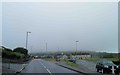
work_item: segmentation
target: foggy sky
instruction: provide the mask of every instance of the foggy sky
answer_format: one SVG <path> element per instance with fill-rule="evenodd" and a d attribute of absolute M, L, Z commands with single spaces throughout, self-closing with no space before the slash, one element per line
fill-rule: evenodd
<path fill-rule="evenodd" d="M 91 51 L 118 52 L 118 10 L 117 3 L 107 2 L 89 2 L 77 2 L 79 3 L 73 2 L 74 3 L 64 2 L 53 2 L 47 3 L 38 2 L 40 3 L 34 2 L 18 2 L 20 3 L 14 2 L 7 2 L 2 4 L 2 20 L 3 24 L 2 29 L 2 42 L 3 46 L 13 49 L 19 46 L 20 47 L 25 47 L 26 33 L 28 31 L 32 32 L 29 34 L 28 47 L 30 52 L 45 52 L 46 50 L 45 45 L 47 42 L 48 48 L 47 52 L 48 51 L 58 51 L 67 50 L 74 51 L 76 48 L 76 42 L 74 41 L 78 40 L 78 50 L 80 51 L 84 50 L 83 51 L 87 50 Z"/>

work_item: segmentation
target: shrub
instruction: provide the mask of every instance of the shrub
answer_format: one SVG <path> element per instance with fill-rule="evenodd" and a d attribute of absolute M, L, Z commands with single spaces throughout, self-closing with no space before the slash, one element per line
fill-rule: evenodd
<path fill-rule="evenodd" d="M 15 52 L 21 53 L 27 55 L 28 54 L 28 50 L 24 48 L 20 47 L 16 48 L 12 51 Z"/>

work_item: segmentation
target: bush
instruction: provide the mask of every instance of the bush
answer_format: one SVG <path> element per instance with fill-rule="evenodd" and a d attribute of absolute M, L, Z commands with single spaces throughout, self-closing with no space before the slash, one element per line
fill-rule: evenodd
<path fill-rule="evenodd" d="M 4 48 L 5 52 L 6 51 L 12 52 L 12 50 L 7 48 Z"/>
<path fill-rule="evenodd" d="M 25 55 L 20 53 L 14 52 L 3 50 L 2 52 L 2 56 L 3 58 L 14 59 L 18 59 L 26 57 L 25 56 Z"/>
<path fill-rule="evenodd" d="M 28 50 L 24 48 L 20 47 L 16 48 L 12 51 L 15 52 L 21 53 L 27 55 L 28 54 Z"/>

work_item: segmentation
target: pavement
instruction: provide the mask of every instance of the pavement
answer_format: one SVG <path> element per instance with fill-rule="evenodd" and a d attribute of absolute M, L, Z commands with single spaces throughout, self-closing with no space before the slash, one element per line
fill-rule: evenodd
<path fill-rule="evenodd" d="M 1 68 L 2 66 L 2 75 L 3 75 L 7 74 L 5 75 L 9 74 L 13 74 L 11 75 L 18 73 L 24 69 L 29 63 L 31 60 L 29 61 L 28 62 L 23 64 L 13 63 L 6 63 L 0 62 L 2 63 Z"/>
<path fill-rule="evenodd" d="M 77 68 L 69 65 L 65 62 L 60 62 L 56 63 L 57 65 L 70 69 L 75 71 L 84 75 L 94 75 L 92 74 L 96 75 L 97 74 L 93 73 L 86 68 L 82 65 L 81 64 L 79 68 Z M 101 75 L 101 74 L 100 73 L 100 75 Z"/>
<path fill-rule="evenodd" d="M 10 64 L 8 63 L 2 63 L 2 72 L 5 73 L 14 73 L 19 71 L 27 65 L 28 64 L 17 64 L 13 63 L 15 64 L 11 63 Z M 9 68 L 9 66 L 10 66 L 10 67 Z"/>
<path fill-rule="evenodd" d="M 97 73 L 96 70 L 95 65 L 96 67 L 96 63 L 91 61 L 83 60 L 77 60 L 76 64 L 78 64 L 81 68 L 84 73 Z"/>
<path fill-rule="evenodd" d="M 84 75 L 88 75 L 85 73 L 84 72 L 81 68 L 77 68 L 69 65 L 68 66 L 66 62 L 56 62 L 56 64 L 60 66 L 74 71 L 80 73 Z"/>

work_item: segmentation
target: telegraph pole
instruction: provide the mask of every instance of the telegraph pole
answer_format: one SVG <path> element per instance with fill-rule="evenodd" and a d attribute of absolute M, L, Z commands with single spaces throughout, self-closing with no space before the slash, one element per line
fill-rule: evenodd
<path fill-rule="evenodd" d="M 76 52 L 75 50 L 76 60 L 77 58 L 77 43 L 80 41 L 75 41 L 76 43 Z"/>

